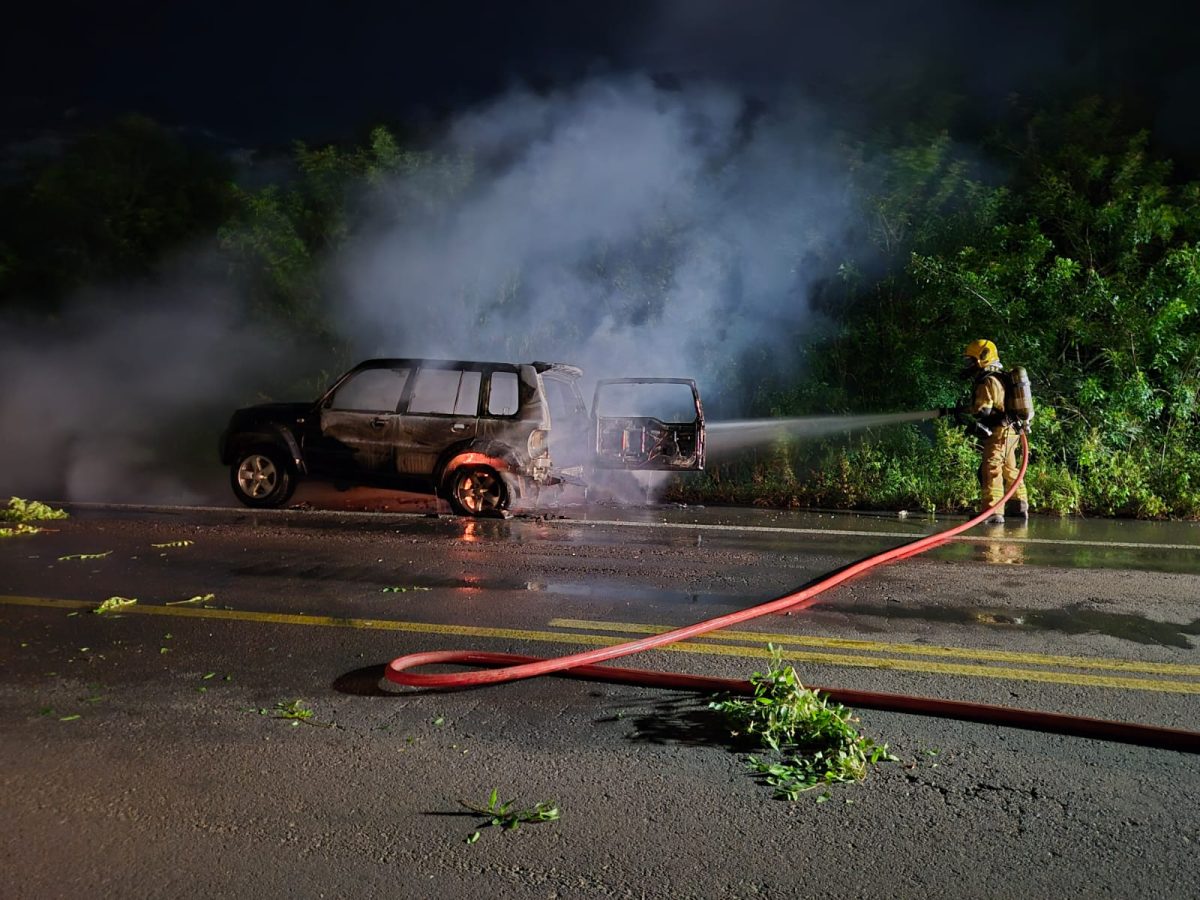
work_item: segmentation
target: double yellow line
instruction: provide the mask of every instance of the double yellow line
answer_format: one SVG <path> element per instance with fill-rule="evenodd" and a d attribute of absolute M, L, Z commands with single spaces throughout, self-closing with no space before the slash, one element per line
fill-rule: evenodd
<path fill-rule="evenodd" d="M 1114 672 L 1166 675 L 1200 678 L 1200 665 L 1145 662 L 1110 658 L 1066 656 L 820 637 L 778 633 L 724 630 L 694 639 L 697 643 L 671 645 L 694 652 L 763 657 L 762 648 L 767 642 L 781 648 L 787 661 L 836 666 L 882 669 L 909 672 L 1188 694 L 1200 694 L 1200 681 L 1154 679 L 1116 675 L 1094 675 L 1069 670 L 1097 670 Z M 549 626 L 621 633 L 628 635 L 657 634 L 671 629 L 665 626 L 568 619 L 551 619 Z M 1002 664 L 992 665 L 932 661 L 936 659 L 964 659 Z M 749 648 L 728 642 L 755 642 L 759 649 L 751 654 Z M 798 648 L 825 648 L 839 652 L 821 652 Z M 1034 669 L 1004 664 L 1048 667 Z"/>
<path fill-rule="evenodd" d="M 1200 666 L 1095 657 L 1066 656 L 821 637 L 778 633 L 725 630 L 662 648 L 669 652 L 727 656 L 764 660 L 767 642 L 782 648 L 789 662 L 877 669 L 919 673 L 1171 693 L 1200 694 Z M 574 645 L 607 646 L 623 642 L 630 636 L 660 633 L 671 629 L 667 626 L 558 618 L 547 622 L 555 631 L 515 629 L 390 620 L 139 604 L 123 608 L 118 615 L 144 615 L 213 620 L 358 629 Z M 81 611 L 96 608 L 93 602 L 51 598 L 0 595 L 0 605 Z M 1136 677 L 1142 675 L 1177 676 L 1173 679 Z"/>

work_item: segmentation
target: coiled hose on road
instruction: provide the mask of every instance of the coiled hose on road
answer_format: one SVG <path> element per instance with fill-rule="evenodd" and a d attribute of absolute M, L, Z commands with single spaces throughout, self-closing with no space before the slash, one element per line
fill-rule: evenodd
<path fill-rule="evenodd" d="M 386 678 L 395 684 L 430 689 L 460 689 L 501 683 L 555 673 L 586 679 L 691 691 L 751 694 L 754 690 L 748 681 L 597 665 L 603 662 L 685 640 L 766 615 L 807 607 L 826 591 L 880 565 L 920 554 L 975 526 L 1005 506 L 1026 474 L 1029 457 L 1028 438 L 1021 432 L 1022 461 L 1018 477 L 999 502 L 968 521 L 859 560 L 791 592 L 758 605 L 645 638 L 550 659 L 515 654 L 468 651 L 433 651 L 410 654 L 395 659 L 386 667 Z M 942 717 L 1200 753 L 1200 732 L 942 699 L 824 687 L 814 687 L 837 702 L 859 707 Z M 452 664 L 487 668 L 448 673 L 416 673 L 413 668 L 436 664 Z"/>

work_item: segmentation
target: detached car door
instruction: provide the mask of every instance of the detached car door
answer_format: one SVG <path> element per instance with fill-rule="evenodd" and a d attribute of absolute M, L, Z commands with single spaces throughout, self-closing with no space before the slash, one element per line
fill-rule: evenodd
<path fill-rule="evenodd" d="M 599 468 L 691 471 L 703 469 L 705 460 L 705 441 L 704 418 L 699 393 L 695 382 L 688 379 L 641 378 L 604 379 L 597 383 L 593 404 L 594 450 L 594 465 Z"/>
<path fill-rule="evenodd" d="M 335 477 L 378 477 L 394 474 L 395 447 L 399 405 L 411 374 L 410 368 L 402 366 L 373 366 L 351 372 L 320 405 L 318 431 L 306 442 L 305 455 L 311 468 L 319 473 Z"/>

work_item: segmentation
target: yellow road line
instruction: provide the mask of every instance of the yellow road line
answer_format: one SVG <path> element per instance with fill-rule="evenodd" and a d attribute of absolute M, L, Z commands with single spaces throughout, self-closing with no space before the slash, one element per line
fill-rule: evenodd
<path fill-rule="evenodd" d="M 600 635 L 342 617 L 315 616 L 234 610 L 174 607 L 141 604 L 123 608 L 120 612 L 108 616 L 143 615 L 406 632 L 505 639 L 518 641 L 609 646 L 623 641 Z M 1200 694 L 1200 683 L 1158 680 L 986 666 L 812 652 L 789 653 L 789 660 L 824 665 L 893 670 L 926 674 L 937 674 L 1184 694 Z M 659 648 L 663 651 L 762 659 L 761 649 L 738 646 L 681 642 Z M 74 609 L 95 608 L 95 603 L 83 601 L 0 595 L 0 604 L 43 608 Z"/>
<path fill-rule="evenodd" d="M 1200 676 L 1200 665 L 1161 663 L 1109 658 L 1064 656 L 992 650 L 897 643 L 887 643 L 861 640 L 733 630 L 725 629 L 697 640 L 729 640 L 765 642 L 781 646 L 800 646 L 949 658 L 957 658 L 1083 669 L 1095 669 L 1168 675 Z M 668 626 L 557 618 L 546 623 L 551 627 L 557 627 L 636 634 L 657 634 L 672 630 Z"/>
<path fill-rule="evenodd" d="M 244 621 L 261 623 L 350 628 L 364 630 L 379 630 L 521 640 L 610 646 L 624 641 L 601 635 L 572 635 L 556 632 L 402 621 L 276 613 L 208 608 L 171 607 L 147 604 L 138 604 L 121 608 L 119 612 L 104 614 L 106 618 L 128 615 L 157 615 L 186 618 Z M 0 596 L 0 604 L 24 606 L 75 609 L 96 608 L 95 602 L 33 597 Z"/>

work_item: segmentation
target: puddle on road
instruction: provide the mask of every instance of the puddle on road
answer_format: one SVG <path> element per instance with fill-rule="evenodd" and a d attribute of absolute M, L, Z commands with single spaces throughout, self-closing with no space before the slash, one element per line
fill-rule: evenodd
<path fill-rule="evenodd" d="M 624 584 L 597 582 L 549 582 L 531 581 L 524 584 L 524 590 L 540 593 L 547 593 L 570 597 L 593 597 L 606 600 L 633 600 L 650 602 L 695 604 L 700 603 L 727 606 L 749 605 L 761 601 L 741 596 L 628 586 Z"/>
<path fill-rule="evenodd" d="M 611 601 L 615 600 L 670 604 L 707 604 L 719 607 L 749 606 L 766 598 L 629 585 L 625 583 L 595 579 L 586 581 L 547 581 L 489 576 L 467 572 L 456 576 L 429 577 L 407 572 L 398 576 L 394 566 L 386 564 L 365 565 L 361 564 L 343 565 L 305 561 L 290 562 L 272 561 L 243 564 L 231 570 L 234 576 L 269 578 L 281 577 L 317 581 L 336 581 L 375 586 L 380 589 L 400 583 L 410 590 L 415 588 L 458 591 L 471 594 L 482 592 L 507 592 L 540 593 L 565 597 Z M 398 591 L 393 599 L 400 599 L 407 591 Z"/>
<path fill-rule="evenodd" d="M 1077 604 L 1065 608 L 1046 610 L 1027 609 L 969 608 L 882 606 L 857 606 L 850 608 L 819 607 L 824 611 L 835 611 L 851 617 L 862 616 L 876 616 L 889 619 L 909 619 L 972 626 L 983 626 L 1077 634 L 1101 634 L 1141 644 L 1167 646 L 1185 649 L 1194 647 L 1187 637 L 1200 635 L 1200 618 L 1187 623 L 1161 621 L 1134 614 L 1110 613 L 1087 608 Z"/>

